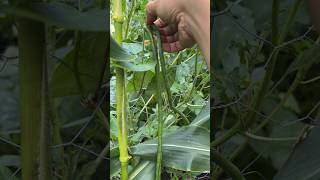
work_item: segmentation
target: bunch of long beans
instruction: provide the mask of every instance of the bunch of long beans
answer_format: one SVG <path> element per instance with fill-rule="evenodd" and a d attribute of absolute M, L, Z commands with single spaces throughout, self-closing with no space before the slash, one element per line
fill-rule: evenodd
<path fill-rule="evenodd" d="M 154 25 L 150 25 L 149 27 L 148 25 L 148 30 L 151 41 L 153 48 L 153 57 L 156 62 L 157 62 L 156 66 L 156 70 L 157 92 L 157 105 L 158 127 L 158 144 L 157 155 L 156 176 L 156 180 L 160 180 L 161 178 L 162 156 L 162 146 L 163 142 L 162 140 L 163 118 L 161 113 L 163 110 L 163 102 L 164 104 L 162 97 L 163 89 L 161 85 L 162 83 L 164 86 L 164 91 L 166 95 L 169 106 L 172 111 L 177 114 L 184 120 L 186 124 L 189 124 L 189 121 L 184 114 L 175 107 L 171 98 L 171 93 L 170 91 L 166 74 L 167 74 L 163 51 L 161 42 L 159 29 Z"/>
<path fill-rule="evenodd" d="M 148 27 L 149 31 L 148 30 L 153 47 L 153 56 L 155 61 L 156 59 L 156 69 L 157 99 L 157 107 L 158 127 L 158 141 L 157 158 L 156 171 L 156 175 L 155 173 L 156 180 L 160 180 L 161 178 L 162 157 L 162 143 L 163 145 L 162 138 L 162 134 L 163 122 L 161 113 L 163 107 L 161 81 L 160 72 L 162 71 L 163 73 L 163 69 L 162 69 L 160 70 L 161 61 L 165 60 L 164 59 L 162 50 L 161 46 L 160 35 L 158 29 L 153 25 Z M 156 39 L 153 37 L 157 37 Z"/>

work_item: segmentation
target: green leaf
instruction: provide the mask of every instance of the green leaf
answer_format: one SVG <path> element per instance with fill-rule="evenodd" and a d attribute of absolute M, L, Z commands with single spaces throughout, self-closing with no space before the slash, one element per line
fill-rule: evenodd
<path fill-rule="evenodd" d="M 136 166 L 131 171 L 129 175 L 129 180 L 153 180 L 155 175 L 155 163 L 151 161 L 143 160 Z"/>
<path fill-rule="evenodd" d="M 320 145 L 319 141 L 320 133 L 320 128 L 314 128 L 305 140 L 297 145 L 287 161 L 274 178 L 274 180 L 290 180 L 294 179 L 299 180 L 315 180 L 320 178 L 320 158 L 319 154 L 320 150 Z"/>
<path fill-rule="evenodd" d="M 134 74 L 132 79 L 128 81 L 128 85 L 127 89 L 129 93 L 130 92 L 135 91 L 135 92 L 140 90 L 140 88 L 147 88 L 147 87 L 152 80 L 154 76 L 154 73 L 152 71 L 149 71 L 145 72 L 138 72 L 134 73 Z"/>
<path fill-rule="evenodd" d="M 2 180 L 6 180 L 8 179 L 13 180 L 17 180 L 17 178 L 15 177 L 11 177 L 13 173 L 8 167 L 4 166 L 1 164 L 0 165 L 0 179 Z"/>
<path fill-rule="evenodd" d="M 110 176 L 112 177 L 116 175 L 120 172 L 120 168 L 119 153 L 119 147 L 112 147 L 110 150 Z"/>
<path fill-rule="evenodd" d="M 146 92 L 145 90 L 145 95 L 148 95 L 148 99 L 149 97 L 150 99 L 151 95 L 156 94 L 157 90 L 157 86 L 156 79 L 158 79 L 154 76 L 151 81 L 148 85 Z M 175 68 L 170 68 L 169 70 L 168 68 L 166 73 L 167 83 L 168 87 L 172 87 L 174 82 L 175 82 L 176 70 Z M 161 84 L 165 83 L 162 81 L 164 81 L 162 76 L 160 76 L 160 80 Z"/>
<path fill-rule="evenodd" d="M 121 166 L 120 163 L 118 156 L 117 158 L 111 158 L 110 161 L 110 177 L 116 176 L 120 171 Z"/>
<path fill-rule="evenodd" d="M 123 48 L 116 42 L 112 36 L 110 36 L 110 57 L 113 58 L 113 61 L 124 61 L 133 60 L 134 58 L 134 56 L 132 55 Z"/>
<path fill-rule="evenodd" d="M 138 72 L 142 72 L 152 70 L 154 70 L 156 63 L 157 62 L 150 62 L 141 64 L 137 64 L 129 62 L 119 61 L 121 62 L 116 62 L 113 64 L 111 65 L 118 67 L 126 69 L 132 71 Z"/>
<path fill-rule="evenodd" d="M 90 161 L 86 163 L 82 166 L 80 171 L 78 175 L 78 177 L 82 177 L 91 176 L 96 172 L 97 164 L 95 160 L 91 160 L 93 161 Z"/>
<path fill-rule="evenodd" d="M 197 116 L 191 123 L 190 125 L 195 126 L 200 126 L 206 128 L 208 130 L 210 130 L 210 120 L 209 122 L 210 116 L 210 103 L 208 103 L 201 111 Z"/>
<path fill-rule="evenodd" d="M 19 17 L 28 18 L 32 19 L 53 25 L 61 26 L 65 28 L 65 29 L 87 31 L 104 32 L 108 32 L 108 15 L 106 10 L 101 9 L 97 9 L 91 10 L 87 12 L 81 12 L 69 5 L 62 3 L 54 2 L 50 3 L 36 2 L 38 3 L 33 3 L 28 7 L 19 7 L 5 6 L 0 8 L 0 12 L 2 12 Z"/>
<path fill-rule="evenodd" d="M 286 102 L 285 104 L 284 102 L 284 107 L 288 108 L 298 114 L 302 113 L 301 112 L 299 105 L 297 101 L 297 100 L 293 94 L 290 94 Z M 285 94 L 284 93 L 280 93 L 279 95 L 281 99 L 283 98 Z"/>
<path fill-rule="evenodd" d="M 66 56 L 55 69 L 51 78 L 50 87 L 51 92 L 54 97 L 57 97 L 80 94 L 80 85 L 84 94 L 94 91 L 98 86 L 101 74 L 102 73 L 105 61 L 105 53 L 107 46 L 107 35 L 104 33 L 83 33 L 80 47 L 79 51 L 79 55 L 77 60 L 78 66 L 77 72 L 74 65 L 75 63 L 75 51 L 74 49 L 68 54 Z M 79 85 L 76 77 L 78 74 L 79 80 Z"/>
<path fill-rule="evenodd" d="M 110 117 L 109 115 L 110 119 L 110 131 L 111 139 L 116 139 L 118 136 L 117 126 L 116 111 L 110 111 Z"/>
<path fill-rule="evenodd" d="M 232 45 L 233 42 L 242 42 L 246 41 L 251 42 L 253 39 L 253 37 L 247 33 L 239 29 L 239 27 L 233 20 L 235 19 L 236 22 L 241 24 L 246 30 L 255 34 L 256 30 L 254 24 L 254 19 L 253 19 L 251 10 L 242 6 L 236 3 L 231 9 L 233 17 L 224 14 L 219 16 L 215 17 L 215 28 L 213 28 L 213 37 L 212 41 L 213 46 L 212 51 L 213 49 L 212 55 L 213 54 L 215 61 L 213 61 L 213 65 L 214 69 L 222 69 L 229 72 L 234 68 L 239 65 L 237 52 L 233 49 L 229 49 Z M 231 65 L 224 62 L 225 58 L 228 58 L 228 62 L 232 63 Z"/>
<path fill-rule="evenodd" d="M 268 132 L 262 132 L 258 135 L 274 138 L 278 138 L 297 137 L 299 136 L 303 127 L 302 123 L 293 123 L 298 117 L 291 111 L 285 108 L 281 108 L 279 111 L 272 116 L 272 120 L 269 122 L 266 131 Z M 293 149 L 296 142 L 294 141 L 261 141 L 254 139 L 249 139 L 249 143 L 257 153 L 262 155 L 267 158 L 270 158 L 272 164 L 276 169 L 280 169 L 288 158 Z M 263 105 L 263 113 L 270 114 L 272 110 L 276 107 L 278 102 L 272 99 L 267 99 Z"/>
<path fill-rule="evenodd" d="M 0 164 L 5 166 L 9 166 L 20 167 L 20 156 L 16 155 L 4 155 L 0 157 Z"/>
<path fill-rule="evenodd" d="M 189 127 L 184 127 L 179 129 L 175 132 L 170 134 L 163 137 L 163 160 L 164 166 L 169 167 L 180 170 L 196 172 L 202 172 L 209 171 L 210 152 L 209 143 L 209 132 L 203 128 L 191 126 Z M 131 147 L 131 154 L 154 160 L 157 150 L 158 145 L 156 140 L 151 140 L 138 145 Z"/>
<path fill-rule="evenodd" d="M 198 116 L 194 122 L 188 126 L 179 129 L 172 133 L 166 134 L 163 138 L 163 160 L 164 166 L 180 170 L 194 172 L 208 172 L 210 169 L 210 149 L 209 145 L 210 141 L 210 131 L 198 125 L 207 123 L 210 119 L 210 117 L 203 115 L 209 111 L 204 109 Z M 130 150 L 131 154 L 145 158 L 149 160 L 155 160 L 157 149 L 158 144 L 156 139 L 145 142 L 131 147 Z"/>
<path fill-rule="evenodd" d="M 285 74 L 288 74 L 297 70 L 308 67 L 311 64 L 315 63 L 319 63 L 320 55 L 320 45 L 316 45 L 311 48 L 304 51 L 298 56 L 297 57 L 290 65 L 287 70 Z"/>
<path fill-rule="evenodd" d="M 122 45 L 124 49 L 132 54 L 136 55 L 141 52 L 142 52 L 143 48 L 143 47 L 142 43 L 133 43 L 123 42 Z"/>

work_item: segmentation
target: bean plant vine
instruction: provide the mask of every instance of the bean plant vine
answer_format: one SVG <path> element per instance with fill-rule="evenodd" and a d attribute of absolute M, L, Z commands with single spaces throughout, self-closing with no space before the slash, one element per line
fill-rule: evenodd
<path fill-rule="evenodd" d="M 288 2 L 277 0 L 265 2 L 262 9 L 258 2 L 238 1 L 215 1 L 213 5 L 214 11 L 211 15 L 213 19 L 213 51 L 214 61 L 212 94 L 213 98 L 214 130 L 211 143 L 213 153 L 212 174 L 212 179 L 222 179 L 231 177 L 235 179 L 297 179 L 310 175 L 306 168 L 300 168 L 298 173 L 293 173 L 299 160 L 315 158 L 304 156 L 313 143 L 316 147 L 314 136 L 318 133 L 317 122 L 319 118 L 319 96 L 310 97 L 306 92 L 309 88 L 309 93 L 317 91 L 318 85 L 310 83 L 308 88 L 302 83 L 318 75 L 315 69 L 319 68 L 319 35 L 309 20 L 309 15 L 304 5 L 305 1 L 297 0 Z M 234 32 L 231 36 L 227 37 L 228 32 Z"/>

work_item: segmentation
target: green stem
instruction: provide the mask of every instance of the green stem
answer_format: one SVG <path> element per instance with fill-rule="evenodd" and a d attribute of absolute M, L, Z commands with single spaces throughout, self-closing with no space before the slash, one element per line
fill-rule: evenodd
<path fill-rule="evenodd" d="M 42 101 L 42 112 L 41 110 L 42 115 L 40 127 L 40 140 L 39 167 L 39 180 L 50 180 L 52 175 L 51 174 L 51 166 L 50 168 L 51 162 L 50 154 L 51 136 L 51 128 L 53 116 L 52 108 L 51 103 L 51 99 L 49 94 L 48 79 L 48 62 L 50 58 L 49 54 L 52 49 L 51 43 L 50 32 L 50 28 L 46 26 L 46 57 L 43 61 L 43 66 L 42 70 L 43 73 L 42 78 L 43 76 L 42 91 L 41 95 Z"/>
<path fill-rule="evenodd" d="M 158 61 L 162 61 L 163 59 L 160 60 L 159 57 L 159 51 L 161 51 L 161 47 L 157 46 L 156 42 L 159 42 L 159 37 L 157 33 L 157 37 L 156 41 L 152 33 L 154 30 L 156 31 L 154 27 L 149 27 L 149 30 L 151 42 L 153 46 L 153 56 L 157 63 L 156 66 L 156 71 L 157 91 L 157 103 L 158 123 L 158 139 L 157 156 L 156 173 L 155 178 L 156 176 L 156 180 L 160 180 L 161 179 L 162 159 L 162 136 L 163 122 L 161 114 L 162 108 L 162 104 L 161 85 L 160 66 L 161 63 Z M 163 68 L 162 71 L 163 73 Z"/>
<path fill-rule="evenodd" d="M 101 151 L 99 155 L 95 160 L 93 165 L 94 167 L 93 169 L 95 170 L 91 172 L 82 179 L 84 180 L 91 180 L 95 178 L 93 176 L 94 174 L 97 170 L 99 166 L 104 159 L 105 156 L 109 154 L 110 147 L 110 143 L 107 143 L 103 150 Z"/>
<path fill-rule="evenodd" d="M 128 153 L 127 134 L 127 130 L 125 112 L 125 99 L 126 101 L 125 94 L 125 79 L 124 70 L 120 68 L 116 68 L 116 90 L 117 96 L 116 94 L 117 106 L 117 120 L 118 138 L 120 154 L 121 170 L 121 178 L 122 180 L 126 180 L 128 177 L 128 169 L 127 169 L 129 157 Z"/>
<path fill-rule="evenodd" d="M 320 80 L 320 76 L 316 76 L 318 77 L 315 77 L 311 79 L 299 82 L 301 83 L 299 84 L 305 84 L 303 85 L 307 84 L 312 83 L 318 80 Z"/>
<path fill-rule="evenodd" d="M 279 34 L 278 26 L 279 12 L 279 0 L 273 0 L 272 19 L 272 42 L 274 45 L 278 45 L 282 43 L 285 39 L 288 33 L 288 29 L 291 27 L 300 4 L 301 4 L 302 0 L 296 0 L 294 4 L 289 13 L 289 15 L 286 23 L 280 35 Z M 275 49 L 273 54 L 272 55 L 270 63 L 267 66 L 266 70 L 266 74 L 263 80 L 262 85 L 259 91 L 258 92 L 256 101 L 252 107 L 254 107 L 259 111 L 261 107 L 262 102 L 265 97 L 267 91 L 270 84 L 274 69 L 277 59 L 279 51 L 279 49 Z M 250 124 L 255 118 L 255 112 L 251 111 L 250 112 L 247 119 L 248 119 L 247 123 Z"/>
<path fill-rule="evenodd" d="M 108 119 L 105 115 L 102 109 L 98 106 L 96 108 L 96 113 L 97 117 L 101 120 L 101 122 L 104 126 L 107 132 L 109 133 L 109 130 L 110 128 Z"/>
<path fill-rule="evenodd" d="M 245 141 L 245 142 L 241 144 L 241 145 L 237 147 L 235 151 L 229 156 L 228 160 L 231 162 L 236 158 L 238 154 L 239 154 L 245 149 L 247 145 L 247 141 Z M 213 174 L 213 178 L 211 179 L 219 179 L 219 178 L 223 172 L 223 169 L 219 168 L 217 168 L 214 172 Z"/>
<path fill-rule="evenodd" d="M 211 157 L 215 163 L 225 170 L 233 179 L 238 180 L 245 180 L 244 176 L 243 176 L 238 168 L 231 162 L 227 159 L 225 158 L 215 150 L 212 150 L 210 154 L 211 154 Z"/>
<path fill-rule="evenodd" d="M 304 70 L 299 70 L 293 82 L 289 88 L 289 89 L 286 93 L 284 97 L 282 98 L 280 102 L 272 111 L 268 116 L 268 117 L 263 120 L 258 126 L 259 127 L 255 128 L 254 132 L 257 132 L 265 126 L 273 116 L 276 112 L 278 112 L 285 103 L 290 96 L 297 87 L 299 84 L 304 75 Z"/>
<path fill-rule="evenodd" d="M 52 118 L 52 127 L 51 125 L 52 131 L 52 144 L 55 145 L 63 144 L 63 143 L 60 131 L 61 126 L 60 122 L 62 122 L 63 121 L 59 121 L 59 118 L 57 110 L 54 110 L 57 112 L 53 113 L 56 115 Z M 63 146 L 59 147 L 58 147 L 53 150 L 54 151 L 58 152 L 59 155 L 56 160 L 59 168 L 57 168 L 57 174 L 58 172 L 61 176 L 63 180 L 67 180 L 67 168 L 64 161 L 64 150 Z M 54 107 L 54 105 L 56 102 L 55 100 L 52 106 Z"/>
<path fill-rule="evenodd" d="M 125 81 L 126 75 L 125 70 L 120 68 L 116 68 L 116 100 L 117 108 L 116 106 L 117 116 L 117 121 L 118 139 L 120 155 L 121 171 L 121 180 L 127 180 L 128 178 L 128 162 L 130 158 L 128 154 L 127 130 L 126 121 L 127 116 L 126 113 L 127 102 L 126 93 Z M 122 1 L 123 0 L 114 0 L 113 3 L 113 8 L 114 12 L 113 13 L 113 17 L 115 29 L 115 39 L 121 46 L 122 42 L 122 26 L 124 19 L 122 11 L 123 6 Z"/>
<path fill-rule="evenodd" d="M 272 56 L 270 61 L 266 68 L 266 73 L 263 80 L 262 85 L 258 92 L 253 106 L 251 107 L 255 107 L 258 111 L 259 110 L 261 105 L 269 86 L 272 76 L 274 68 L 277 58 L 278 54 L 278 50 L 275 50 L 271 56 Z M 279 13 L 279 8 L 280 0 L 273 0 L 272 9 L 272 44 L 277 45 L 279 41 L 279 31 L 278 27 Z M 248 115 L 247 122 L 247 124 L 251 123 L 254 119 L 256 114 L 252 111 L 250 111 Z"/>
<path fill-rule="evenodd" d="M 286 23 L 284 28 L 279 37 L 279 33 L 278 27 L 279 11 L 279 0 L 273 0 L 272 19 L 272 42 L 276 45 L 281 44 L 284 40 L 292 23 L 298 8 L 302 0 L 296 0 L 296 1 L 290 11 L 289 16 Z M 255 107 L 255 109 L 259 110 L 261 106 L 263 100 L 265 96 L 269 86 L 278 55 L 279 49 L 275 49 L 273 53 L 271 59 L 271 60 L 267 66 L 266 73 L 266 74 L 263 80 L 262 85 L 258 92 L 256 96 L 257 98 L 251 103 L 250 107 Z M 214 147 L 226 141 L 236 133 L 237 133 L 241 125 L 240 123 L 236 123 L 233 127 L 226 132 L 222 137 L 220 137 L 210 144 Z M 247 119 L 246 124 L 251 124 L 252 122 L 255 118 L 256 114 L 254 111 L 250 111 L 245 119 Z"/>
<path fill-rule="evenodd" d="M 289 15 L 285 25 L 284 24 L 284 28 L 281 33 L 278 40 L 278 44 L 281 44 L 285 39 L 287 35 L 290 28 L 294 22 L 295 17 L 298 10 L 301 6 L 300 6 L 303 1 L 304 0 L 296 0 L 292 7 L 290 9 Z"/>
<path fill-rule="evenodd" d="M 74 76 L 81 95 L 83 96 L 84 94 L 83 86 L 82 86 L 80 77 L 79 68 L 79 57 L 81 45 L 82 32 L 78 31 L 76 32 L 75 33 L 75 41 L 74 58 L 74 62 L 73 66 L 74 72 Z"/>
<path fill-rule="evenodd" d="M 216 147 L 220 145 L 221 144 L 222 144 L 232 137 L 232 136 L 238 132 L 241 126 L 241 122 L 239 121 L 237 121 L 237 122 L 234 126 L 221 136 L 217 138 L 212 142 L 211 142 L 210 146 L 212 147 Z"/>
<path fill-rule="evenodd" d="M 21 128 L 21 157 L 22 179 L 27 180 L 38 180 L 39 144 L 40 138 L 41 110 L 42 99 L 41 101 L 43 74 L 43 66 L 45 55 L 45 27 L 42 23 L 27 19 L 21 18 L 17 18 L 19 46 L 19 70 L 20 92 L 20 106 Z"/>
<path fill-rule="evenodd" d="M 157 107 L 158 117 L 158 139 L 157 156 L 156 174 L 156 180 L 160 180 L 161 178 L 162 160 L 162 147 L 163 141 L 162 137 L 163 123 L 163 119 L 161 113 L 163 109 L 162 106 L 161 90 L 160 92 L 161 86 L 160 72 L 159 63 L 156 67 L 157 79 L 157 85 L 158 91 L 157 95 L 158 95 Z"/>
<path fill-rule="evenodd" d="M 132 6 L 129 13 L 128 19 L 126 23 L 126 27 L 125 36 L 124 36 L 126 40 L 128 35 L 128 34 L 131 20 L 134 12 L 135 12 L 136 0 L 132 0 Z"/>
<path fill-rule="evenodd" d="M 279 142 L 280 140 L 280 142 L 285 141 L 296 141 L 300 138 L 298 137 L 292 137 L 278 138 L 274 138 L 268 137 L 258 136 L 247 132 L 242 134 L 245 135 L 245 136 L 255 140 L 264 141 L 277 142 L 275 141 Z"/>
<path fill-rule="evenodd" d="M 155 32 L 157 37 L 157 40 L 153 40 L 152 44 L 154 44 L 153 50 L 155 50 L 155 47 L 160 47 L 156 50 L 159 57 L 153 57 L 155 58 L 159 58 L 161 68 L 161 72 L 164 86 L 168 99 L 168 103 L 171 110 L 172 111 L 180 116 L 186 124 L 189 124 L 190 122 L 186 116 L 180 111 L 175 107 L 172 101 L 172 98 L 170 89 L 168 85 L 167 74 L 166 69 L 163 52 L 162 49 L 161 41 L 160 37 L 160 33 L 157 27 L 155 26 L 150 26 L 150 27 L 146 29 L 151 39 L 153 38 L 152 32 Z"/>

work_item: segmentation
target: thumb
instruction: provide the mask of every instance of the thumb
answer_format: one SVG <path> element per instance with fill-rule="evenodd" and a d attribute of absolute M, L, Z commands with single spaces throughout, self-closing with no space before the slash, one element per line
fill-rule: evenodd
<path fill-rule="evenodd" d="M 156 9 L 157 11 L 157 7 L 158 1 L 156 0 L 152 1 L 150 1 L 146 6 L 147 15 L 146 22 L 147 25 L 153 24 L 153 23 L 157 18 L 158 17 L 157 13 Z"/>

